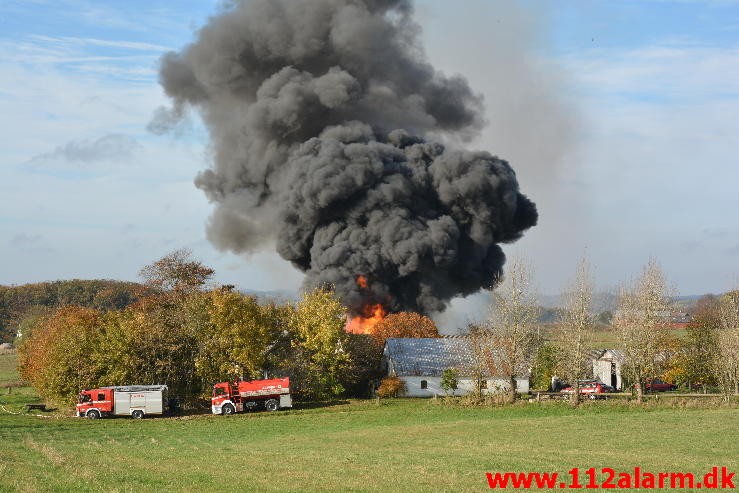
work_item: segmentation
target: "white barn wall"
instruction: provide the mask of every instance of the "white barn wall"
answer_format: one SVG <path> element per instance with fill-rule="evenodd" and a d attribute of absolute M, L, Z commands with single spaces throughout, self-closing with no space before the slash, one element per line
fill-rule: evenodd
<path fill-rule="evenodd" d="M 597 379 L 606 384 L 611 385 L 611 365 L 614 361 L 616 372 L 616 390 L 622 390 L 622 381 L 621 374 L 622 366 L 619 360 L 608 350 L 599 359 L 593 360 L 593 375 L 595 379 Z"/>
<path fill-rule="evenodd" d="M 611 361 L 594 361 L 593 369 L 594 377 L 595 378 L 606 384 L 611 385 Z M 621 365 L 617 363 L 616 366 L 616 390 L 622 390 L 623 388 L 621 373 Z"/>
<path fill-rule="evenodd" d="M 413 397 L 431 397 L 434 395 L 445 395 L 444 391 L 440 388 L 441 377 L 433 377 L 410 376 L 406 377 L 399 377 L 405 384 L 406 388 L 404 396 Z M 421 380 L 426 380 L 428 384 L 427 389 L 421 389 Z"/>
<path fill-rule="evenodd" d="M 406 387 L 405 396 L 410 397 L 432 397 L 436 395 L 442 396 L 446 394 L 441 387 L 441 377 L 409 376 L 401 376 L 400 379 L 405 383 Z M 508 383 L 506 379 L 498 378 L 488 378 L 488 389 L 484 389 L 482 393 L 493 393 L 496 391 L 502 392 L 508 389 Z M 465 395 L 474 391 L 476 384 L 475 379 L 467 378 L 458 378 L 458 388 L 454 395 Z M 517 389 L 519 393 L 529 393 L 529 379 L 517 379 Z M 427 388 L 422 390 L 421 386 L 421 380 L 427 381 Z"/>

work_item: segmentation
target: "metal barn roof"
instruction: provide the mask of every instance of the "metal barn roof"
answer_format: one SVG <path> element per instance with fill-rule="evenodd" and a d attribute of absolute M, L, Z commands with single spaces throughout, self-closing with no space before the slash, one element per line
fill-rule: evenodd
<path fill-rule="evenodd" d="M 457 368 L 459 372 L 464 373 L 473 369 L 475 360 L 469 342 L 464 339 L 430 338 L 388 338 L 386 342 L 386 355 L 392 363 L 394 372 L 398 376 L 440 376 L 445 369 L 452 368 Z"/>
<path fill-rule="evenodd" d="M 622 364 L 626 359 L 626 357 L 623 352 L 617 349 L 605 349 L 601 351 L 601 355 L 597 358 L 593 359 L 612 359 Z"/>
<path fill-rule="evenodd" d="M 484 376 L 496 376 L 495 366 L 500 364 L 495 349 L 491 348 L 477 356 L 469 337 L 440 338 L 390 338 L 386 340 L 384 355 L 396 376 L 440 376 L 445 369 L 456 368 L 460 376 L 472 376 L 479 372 Z M 528 370 L 521 373 L 528 374 Z"/>

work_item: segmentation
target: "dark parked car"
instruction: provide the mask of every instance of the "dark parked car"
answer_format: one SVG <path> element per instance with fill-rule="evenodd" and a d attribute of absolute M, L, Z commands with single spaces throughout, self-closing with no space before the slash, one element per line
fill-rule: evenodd
<path fill-rule="evenodd" d="M 655 392 L 672 391 L 677 389 L 677 385 L 672 384 L 659 379 L 647 380 L 645 384 L 645 389 L 650 392 Z"/>
<path fill-rule="evenodd" d="M 601 384 L 604 392 L 607 393 L 614 393 L 618 391 L 613 387 L 609 385 L 605 384 Z"/>

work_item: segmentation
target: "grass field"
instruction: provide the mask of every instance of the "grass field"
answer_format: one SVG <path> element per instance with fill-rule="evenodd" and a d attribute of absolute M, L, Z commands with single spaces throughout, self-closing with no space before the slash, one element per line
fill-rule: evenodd
<path fill-rule="evenodd" d="M 17 354 L 13 351 L 2 351 L 0 354 L 0 384 L 18 380 L 19 377 L 16 371 L 17 361 Z"/>
<path fill-rule="evenodd" d="M 509 408 L 466 408 L 430 400 L 401 399 L 382 402 L 358 401 L 326 407 L 274 413 L 257 413 L 227 417 L 204 415 L 173 418 L 87 420 L 53 415 L 46 418 L 0 413 L 0 491 L 426 491 L 487 491 L 486 471 L 558 471 L 563 474 L 573 467 L 611 467 L 617 470 L 690 471 L 701 474 L 715 464 L 736 470 L 739 453 L 739 413 L 736 408 L 682 408 L 636 407 L 610 402 L 589 403 L 576 411 L 561 403 L 533 404 L 523 403 Z M 9 411 L 19 411 L 22 401 L 33 395 L 14 392 L 0 397 Z"/>
<path fill-rule="evenodd" d="M 622 345 L 619 340 L 619 332 L 611 327 L 599 327 L 599 328 L 592 330 L 589 336 L 589 347 L 596 349 L 618 348 Z M 680 338 L 685 338 L 687 334 L 687 330 L 680 328 L 682 329 L 671 329 L 669 334 L 673 337 Z M 552 332 L 551 328 L 545 332 L 546 336 L 549 340 L 553 340 L 554 336 Z"/>

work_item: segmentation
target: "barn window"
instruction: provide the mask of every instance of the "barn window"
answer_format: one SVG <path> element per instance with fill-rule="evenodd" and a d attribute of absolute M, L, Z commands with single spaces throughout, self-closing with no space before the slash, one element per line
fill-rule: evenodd
<path fill-rule="evenodd" d="M 420 388 L 423 389 L 427 389 L 427 381 L 425 380 L 421 380 L 420 384 Z"/>

